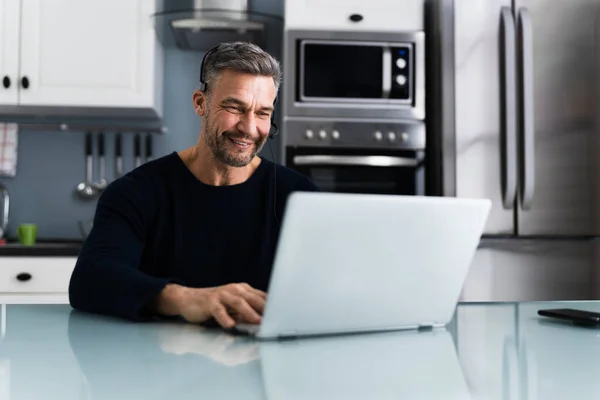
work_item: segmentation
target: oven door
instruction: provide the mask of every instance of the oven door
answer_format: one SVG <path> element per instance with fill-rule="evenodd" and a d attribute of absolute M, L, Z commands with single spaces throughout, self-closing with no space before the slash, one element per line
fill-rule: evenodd
<path fill-rule="evenodd" d="M 309 177 L 321 191 L 328 192 L 374 194 L 409 195 L 425 195 L 425 168 L 423 151 L 408 151 L 362 150 L 319 148 L 287 148 L 286 153 L 286 165 L 291 168 Z"/>

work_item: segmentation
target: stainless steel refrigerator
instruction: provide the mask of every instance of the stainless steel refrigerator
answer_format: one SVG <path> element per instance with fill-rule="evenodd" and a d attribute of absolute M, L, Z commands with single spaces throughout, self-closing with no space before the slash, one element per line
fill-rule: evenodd
<path fill-rule="evenodd" d="M 446 196 L 491 198 L 493 209 L 462 295 L 462 301 L 584 299 L 598 298 L 600 215 L 600 24 L 600 0 L 441 0 L 427 2 L 428 75 L 429 118 L 435 119 L 429 139 L 435 155 L 441 160 L 439 191 Z"/>

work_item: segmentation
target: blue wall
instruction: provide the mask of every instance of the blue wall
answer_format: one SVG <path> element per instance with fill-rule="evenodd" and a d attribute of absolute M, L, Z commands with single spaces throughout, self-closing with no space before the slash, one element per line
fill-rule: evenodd
<path fill-rule="evenodd" d="M 93 217 L 96 201 L 79 199 L 75 193 L 75 186 L 84 179 L 84 136 L 77 132 L 45 132 L 20 130 L 19 137 L 17 177 L 11 178 L 0 177 L 0 181 L 7 186 L 11 196 L 10 222 L 8 235 L 9 239 L 15 237 L 15 228 L 22 223 L 38 223 L 38 239 L 82 239 L 78 221 L 87 221 Z M 194 113 L 191 102 L 192 93 L 196 89 L 199 67 L 203 53 L 167 48 L 165 52 L 164 81 L 164 115 L 163 124 L 169 130 L 165 135 L 154 135 L 154 158 L 187 148 L 197 141 L 202 120 Z M 283 16 L 283 0 L 255 0 L 250 2 L 253 10 Z M 126 171 L 133 168 L 133 135 L 124 135 L 124 159 Z M 281 60 L 281 31 L 269 32 L 269 44 L 266 49 Z M 107 176 L 111 179 L 113 172 L 113 134 L 108 134 L 106 138 L 107 166 Z M 279 140 L 272 142 L 276 157 L 279 162 Z M 272 159 L 266 147 L 261 156 Z"/>

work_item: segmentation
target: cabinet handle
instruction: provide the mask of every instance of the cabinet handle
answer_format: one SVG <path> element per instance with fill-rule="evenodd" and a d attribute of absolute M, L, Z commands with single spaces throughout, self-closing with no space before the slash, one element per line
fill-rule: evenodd
<path fill-rule="evenodd" d="M 23 77 L 22 78 L 22 82 L 21 80 L 22 86 L 25 90 L 26 89 L 29 87 L 29 79 L 25 76 Z"/>
<path fill-rule="evenodd" d="M 4 76 L 3 81 L 3 87 L 7 89 L 10 87 L 11 81 L 9 77 L 8 76 Z"/>
<path fill-rule="evenodd" d="M 32 276 L 31 274 L 27 273 L 20 273 L 16 276 L 17 280 L 18 280 L 23 282 L 31 280 Z"/>

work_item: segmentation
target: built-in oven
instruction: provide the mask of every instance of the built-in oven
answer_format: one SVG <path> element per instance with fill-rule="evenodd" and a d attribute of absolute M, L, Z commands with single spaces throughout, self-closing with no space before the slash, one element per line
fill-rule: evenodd
<path fill-rule="evenodd" d="M 284 122 L 287 141 L 285 152 L 285 162 L 287 166 L 309 177 L 322 191 L 356 193 L 395 194 L 402 195 L 425 195 L 425 128 L 423 122 L 416 121 L 346 119 L 307 118 L 295 118 Z"/>
<path fill-rule="evenodd" d="M 425 168 L 423 151 L 394 151 L 386 150 L 376 151 L 360 149 L 342 149 L 318 148 L 289 148 L 286 154 L 287 158 L 286 165 L 309 177 L 319 190 L 327 192 L 403 195 L 425 195 Z"/>
<path fill-rule="evenodd" d="M 424 32 L 374 32 L 302 31 L 295 30 L 286 32 L 284 55 L 286 73 L 284 81 L 284 115 L 293 116 L 405 118 L 425 119 L 425 95 Z"/>

